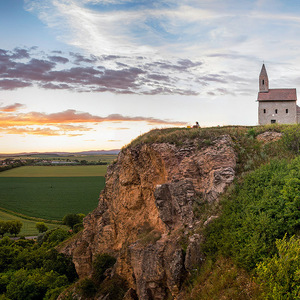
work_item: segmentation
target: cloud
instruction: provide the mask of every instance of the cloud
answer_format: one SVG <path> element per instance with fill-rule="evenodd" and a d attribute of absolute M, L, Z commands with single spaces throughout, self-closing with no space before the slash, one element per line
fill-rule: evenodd
<path fill-rule="evenodd" d="M 64 111 L 50 114 L 38 112 L 20 113 L 16 111 L 20 108 L 24 106 L 18 102 L 13 105 L 0 108 L 0 132 L 8 134 L 24 134 L 56 136 L 60 135 L 77 136 L 81 136 L 86 132 L 95 130 L 93 127 L 98 124 L 104 123 L 127 122 L 145 122 L 149 125 L 156 125 L 154 126 L 162 125 L 181 126 L 186 125 L 186 123 L 149 117 L 137 116 L 124 116 L 120 114 L 111 114 L 105 117 L 93 115 L 87 112 L 81 112 L 71 109 Z M 115 130 L 127 129 L 129 129 L 120 127 Z"/>
<path fill-rule="evenodd" d="M 14 103 L 14 104 L 3 107 L 0 106 L 0 111 L 5 112 L 13 112 L 19 110 L 21 108 L 25 107 L 25 105 L 20 103 Z"/>
<path fill-rule="evenodd" d="M 37 86 L 46 89 L 68 90 L 80 92 L 110 92 L 118 94 L 142 94 L 146 95 L 167 94 L 196 95 L 199 93 L 196 87 L 196 80 L 194 86 L 191 85 L 191 78 L 196 78 L 203 64 L 201 61 L 194 61 L 187 59 L 170 58 L 169 60 L 155 60 L 142 57 L 117 56 L 111 55 L 98 57 L 90 55 L 86 57 L 77 53 L 60 53 L 60 55 L 46 55 L 42 52 L 38 52 L 37 49 L 22 49 L 18 48 L 11 51 L 0 49 L 0 90 L 12 90 L 26 87 Z"/>

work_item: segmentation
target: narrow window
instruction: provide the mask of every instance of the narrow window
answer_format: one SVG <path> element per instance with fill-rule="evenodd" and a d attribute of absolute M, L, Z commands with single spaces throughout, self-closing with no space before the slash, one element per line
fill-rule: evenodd
<path fill-rule="evenodd" d="M 264 85 L 264 80 L 262 80 L 262 85 Z"/>
<path fill-rule="evenodd" d="M 278 109 L 275 109 L 275 114 L 279 113 L 278 112 Z"/>
<path fill-rule="evenodd" d="M 265 114 L 266 113 L 266 109 L 263 109 L 263 113 Z"/>
<path fill-rule="evenodd" d="M 271 120 L 272 125 L 273 124 L 276 123 L 276 120 Z"/>
<path fill-rule="evenodd" d="M 288 113 L 288 109 L 286 109 L 286 113 Z"/>

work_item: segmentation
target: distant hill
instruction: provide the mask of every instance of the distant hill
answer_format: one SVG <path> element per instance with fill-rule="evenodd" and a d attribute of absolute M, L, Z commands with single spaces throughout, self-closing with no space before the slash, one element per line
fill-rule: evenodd
<path fill-rule="evenodd" d="M 44 155 L 55 156 L 60 156 L 79 155 L 106 155 L 104 154 L 111 155 L 117 155 L 120 151 L 120 149 L 113 149 L 109 150 L 93 150 L 77 152 L 26 152 L 10 154 L 0 153 L 0 156 L 6 156 L 4 157 L 11 156 L 9 157 L 28 156 Z"/>

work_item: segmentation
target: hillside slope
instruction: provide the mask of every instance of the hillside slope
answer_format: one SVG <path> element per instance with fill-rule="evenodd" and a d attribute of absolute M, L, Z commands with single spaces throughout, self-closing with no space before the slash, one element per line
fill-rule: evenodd
<path fill-rule="evenodd" d="M 179 129 L 155 130 L 137 139 L 121 151 L 116 162 L 109 167 L 106 177 L 106 186 L 100 196 L 98 207 L 84 219 L 84 230 L 74 239 L 59 250 L 72 256 L 77 272 L 81 278 L 88 277 L 94 272 L 93 263 L 100 254 L 107 253 L 116 258 L 116 262 L 108 277 L 119 276 L 125 280 L 127 288 L 126 299 L 179 299 L 183 283 L 194 268 L 199 268 L 205 259 L 201 249 L 203 241 L 202 229 L 219 215 L 218 205 L 220 196 L 236 177 L 267 161 L 273 156 L 290 156 L 290 152 L 282 153 L 277 142 L 278 134 L 260 135 L 260 140 L 253 137 L 267 130 L 269 128 L 257 128 L 255 132 L 251 128 L 239 127 L 196 129 Z"/>

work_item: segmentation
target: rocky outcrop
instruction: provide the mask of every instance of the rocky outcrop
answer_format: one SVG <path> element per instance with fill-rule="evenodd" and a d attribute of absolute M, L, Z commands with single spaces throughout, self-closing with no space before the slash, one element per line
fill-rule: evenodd
<path fill-rule="evenodd" d="M 281 139 L 282 135 L 282 133 L 273 131 L 267 131 L 262 133 L 257 136 L 257 140 L 261 141 L 265 143 L 273 142 L 278 140 Z"/>
<path fill-rule="evenodd" d="M 131 291 L 135 291 L 140 299 L 157 299 L 176 298 L 186 275 L 196 265 L 201 264 L 204 258 L 200 252 L 201 236 L 193 231 L 200 224 L 194 214 L 195 205 L 206 202 L 211 203 L 218 201 L 218 197 L 233 180 L 235 175 L 236 157 L 230 136 L 224 135 L 215 139 L 209 144 L 199 149 L 199 143 L 190 140 L 181 147 L 166 143 L 140 145 L 123 149 L 119 155 L 117 162 L 109 167 L 106 177 L 106 186 L 100 196 L 98 207 L 84 219 L 84 229 L 78 237 L 67 245 L 62 251 L 67 254 L 72 255 L 77 271 L 80 277 L 90 276 L 92 269 L 91 264 L 96 254 L 109 253 L 117 258 L 114 272 L 127 280 Z M 126 294 L 126 299 L 130 299 L 130 292 Z M 182 243 L 184 239 L 186 246 Z"/>

